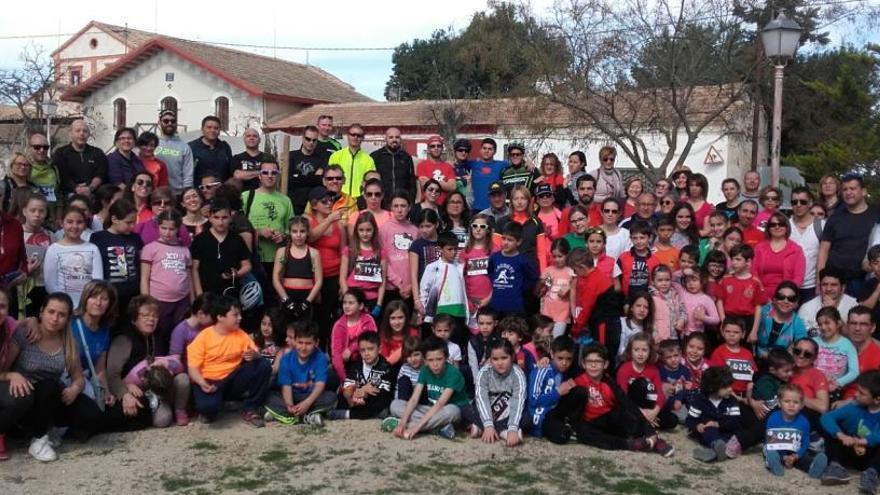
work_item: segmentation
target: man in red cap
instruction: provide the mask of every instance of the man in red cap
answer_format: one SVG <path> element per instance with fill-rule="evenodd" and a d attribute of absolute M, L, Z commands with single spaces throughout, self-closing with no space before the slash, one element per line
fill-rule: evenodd
<path fill-rule="evenodd" d="M 442 160 L 443 148 L 444 143 L 443 138 L 438 135 L 433 135 L 427 140 L 428 150 L 428 157 L 417 165 L 416 172 L 420 186 L 420 191 L 428 180 L 433 179 L 440 183 L 442 191 L 438 199 L 438 204 L 443 205 L 446 199 L 447 193 L 456 190 L 456 176 L 453 167 L 448 163 Z"/>

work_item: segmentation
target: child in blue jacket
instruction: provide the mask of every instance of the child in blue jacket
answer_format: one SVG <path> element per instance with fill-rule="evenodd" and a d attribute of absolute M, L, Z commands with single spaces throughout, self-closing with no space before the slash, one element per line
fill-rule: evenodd
<path fill-rule="evenodd" d="M 828 462 L 825 453 L 819 453 L 814 456 L 809 453 L 810 423 L 801 412 L 804 406 L 804 395 L 802 390 L 798 385 L 790 384 L 784 384 L 777 391 L 778 408 L 771 413 L 767 419 L 764 449 L 765 465 L 775 476 L 783 476 L 785 468 L 795 468 L 808 473 L 811 478 L 819 478 L 827 467 Z"/>
<path fill-rule="evenodd" d="M 570 430 L 582 413 L 586 395 L 584 389 L 576 387 L 573 379 L 576 374 L 576 366 L 573 365 L 576 347 L 575 343 L 571 337 L 563 335 L 553 340 L 550 346 L 551 365 L 543 368 L 535 367 L 530 373 L 528 379 L 528 398 L 526 414 L 531 435 L 538 438 L 545 436 L 554 443 L 566 443 L 570 435 Z M 569 431 L 568 436 L 563 433 Z"/>

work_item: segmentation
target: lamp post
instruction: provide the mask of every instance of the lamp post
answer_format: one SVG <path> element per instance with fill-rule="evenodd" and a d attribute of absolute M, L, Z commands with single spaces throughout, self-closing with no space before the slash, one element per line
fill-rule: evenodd
<path fill-rule="evenodd" d="M 51 120 L 52 116 L 56 113 L 58 107 L 58 103 L 48 98 L 43 101 L 42 105 L 42 109 L 44 114 L 46 118 L 46 133 L 47 143 L 49 146 L 49 151 L 51 154 Z"/>
<path fill-rule="evenodd" d="M 780 13 L 777 17 L 766 25 L 761 32 L 761 38 L 765 53 L 774 65 L 774 95 L 771 161 L 771 180 L 773 186 L 778 187 L 780 178 L 780 158 L 783 76 L 784 68 L 788 60 L 793 58 L 798 47 L 802 30 L 797 23 Z"/>

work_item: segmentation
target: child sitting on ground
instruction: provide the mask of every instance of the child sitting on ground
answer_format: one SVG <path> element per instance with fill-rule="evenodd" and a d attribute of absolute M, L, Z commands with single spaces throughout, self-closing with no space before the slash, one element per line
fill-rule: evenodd
<path fill-rule="evenodd" d="M 827 467 L 828 461 L 826 453 L 820 453 L 813 455 L 809 453 L 810 426 L 809 422 L 801 412 L 804 406 L 803 392 L 797 385 L 783 384 L 778 390 L 779 409 L 771 413 L 767 420 L 765 441 L 763 449 L 766 467 L 776 476 L 783 476 L 785 468 L 795 467 L 800 470 L 808 473 L 811 478 L 819 478 Z"/>
<path fill-rule="evenodd" d="M 391 415 L 399 417 L 405 411 L 406 403 L 411 397 L 417 383 L 419 374 L 424 362 L 424 357 L 421 348 L 422 344 L 419 338 L 415 336 L 409 336 L 404 340 L 403 349 L 403 356 L 404 362 L 399 370 L 394 394 L 394 398 L 389 408 Z M 393 428 L 384 430 L 390 432 Z M 383 430 L 386 424 L 383 421 Z"/>
<path fill-rule="evenodd" d="M 860 478 L 860 493 L 875 494 L 878 487 L 878 472 L 880 472 L 880 370 L 870 370 L 857 377 L 857 391 L 854 400 L 846 405 L 829 411 L 822 415 L 821 422 L 825 444 L 825 452 L 830 463 L 821 477 L 822 485 L 836 485 L 848 483 L 851 477 L 844 466 L 848 466 L 862 471 Z"/>
<path fill-rule="evenodd" d="M 286 340 L 289 350 L 281 357 L 277 383 L 281 388 L 281 393 L 275 392 L 269 397 L 266 407 L 268 418 L 273 418 L 284 424 L 295 424 L 301 422 L 317 426 L 324 425 L 320 413 L 334 408 L 338 400 L 334 391 L 326 389 L 329 361 L 326 355 L 318 347 L 320 331 L 315 321 L 299 320 L 288 325 L 286 331 Z"/>
<path fill-rule="evenodd" d="M 738 456 L 741 450 L 736 434 L 742 430 L 741 402 L 733 395 L 734 378 L 728 366 L 713 366 L 706 370 L 702 375 L 700 393 L 694 397 L 688 409 L 686 424 L 691 435 L 702 444 L 693 451 L 693 458 L 704 462 L 721 461 Z"/>
<path fill-rule="evenodd" d="M 740 318 L 728 317 L 722 322 L 721 333 L 723 344 L 714 350 L 709 361 L 710 366 L 729 366 L 734 380 L 732 387 L 735 398 L 747 404 L 747 399 L 751 394 L 751 390 L 753 386 L 753 375 L 758 370 L 752 353 L 740 344 L 745 333 L 745 323 Z"/>
<path fill-rule="evenodd" d="M 794 358 L 785 349 L 772 348 L 767 357 L 767 372 L 757 379 L 750 395 L 750 405 L 758 418 L 762 419 L 776 408 L 779 403 L 778 390 L 788 382 L 794 372 Z"/>
<path fill-rule="evenodd" d="M 681 348 L 678 340 L 668 339 L 660 343 L 658 350 L 660 361 L 659 371 L 662 385 L 662 389 L 667 398 L 664 408 L 671 411 L 678 419 L 679 424 L 683 424 L 687 416 L 687 405 L 696 391 L 690 370 L 682 364 Z"/>
<path fill-rule="evenodd" d="M 366 332 L 376 333 L 377 329 L 374 319 L 365 310 L 365 296 L 363 291 L 357 288 L 351 288 L 342 296 L 342 306 L 343 314 L 335 323 L 332 329 L 330 350 L 333 368 L 339 380 L 343 382 L 346 378 L 346 369 L 349 364 L 358 358 L 359 336 Z"/>
<path fill-rule="evenodd" d="M 707 339 L 704 333 L 700 332 L 696 332 L 689 335 L 685 340 L 685 351 L 682 360 L 682 365 L 688 369 L 691 375 L 691 380 L 695 391 L 699 391 L 702 374 L 709 367 L 708 361 L 705 356 L 707 344 Z"/>
<path fill-rule="evenodd" d="M 513 363 L 514 349 L 509 341 L 499 338 L 490 340 L 488 349 L 489 365 L 482 368 L 475 380 L 475 402 L 482 424 L 482 442 L 493 443 L 500 437 L 510 448 L 522 443 L 522 434 L 520 425 L 526 400 L 526 378 L 521 369 Z"/>
<path fill-rule="evenodd" d="M 546 367 L 533 369 L 528 380 L 528 399 L 526 417 L 530 435 L 538 438 L 545 436 L 552 442 L 560 444 L 567 443 L 571 435 L 573 425 L 577 423 L 583 411 L 583 406 L 586 400 L 585 389 L 576 386 L 574 378 L 580 371 L 574 366 L 576 345 L 571 337 L 563 335 L 554 339 L 550 346 L 551 364 Z"/>
<path fill-rule="evenodd" d="M 448 346 L 441 340 L 432 336 L 425 341 L 422 348 L 426 365 L 421 368 L 417 384 L 399 419 L 390 417 L 383 421 L 383 428 L 392 430 L 395 436 L 405 439 L 412 439 L 419 433 L 425 431 L 435 431 L 442 437 L 452 440 L 455 436 L 454 424 L 458 422 L 462 415 L 462 408 L 470 408 L 463 377 L 458 369 L 447 362 Z M 420 405 L 420 399 L 425 392 L 429 405 Z M 472 436 L 475 436 L 477 426 L 471 428 Z"/>
<path fill-rule="evenodd" d="M 392 397 L 392 382 L 393 378 L 391 367 L 385 359 L 379 352 L 380 340 L 377 332 L 363 332 L 358 338 L 359 358 L 349 362 L 346 371 L 346 378 L 342 387 L 342 397 L 339 405 L 344 407 L 332 411 L 329 419 L 369 419 L 378 417 L 389 407 Z"/>
<path fill-rule="evenodd" d="M 626 349 L 625 360 L 617 370 L 617 383 L 624 392 L 641 410 L 646 420 L 653 426 L 660 429 L 673 429 L 678 423 L 677 417 L 668 410 L 663 407 L 665 403 L 665 395 L 663 391 L 659 371 L 653 361 L 654 355 L 654 347 L 652 337 L 645 333 L 640 333 L 631 338 Z"/>
<path fill-rule="evenodd" d="M 653 426 L 646 420 L 638 406 L 629 399 L 624 392 L 607 374 L 609 362 L 607 350 L 603 346 L 592 344 L 584 349 L 581 364 L 585 372 L 575 379 L 575 383 L 586 390 L 581 418 L 573 428 L 579 442 L 605 450 L 627 450 L 647 452 L 653 451 L 667 457 L 674 455 L 674 448 L 658 436 Z"/>

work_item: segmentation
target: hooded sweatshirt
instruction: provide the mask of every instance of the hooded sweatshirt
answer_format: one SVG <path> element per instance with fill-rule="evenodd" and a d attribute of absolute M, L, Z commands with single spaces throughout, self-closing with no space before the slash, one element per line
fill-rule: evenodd
<path fill-rule="evenodd" d="M 377 328 L 375 322 L 371 316 L 365 312 L 361 312 L 358 322 L 353 326 L 348 327 L 347 320 L 347 316 L 343 314 L 336 322 L 332 328 L 331 337 L 331 349 L 332 363 L 334 370 L 341 381 L 344 381 L 346 377 L 346 369 L 342 354 L 346 348 L 352 353 L 349 362 L 353 361 L 359 357 L 358 346 L 358 338 L 362 333 L 370 331 L 376 332 Z"/>
<path fill-rule="evenodd" d="M 793 281 L 798 287 L 803 286 L 806 262 L 802 248 L 793 241 L 788 240 L 782 250 L 776 253 L 772 250 L 769 241 L 759 243 L 754 249 L 754 257 L 752 263 L 751 273 L 762 281 L 767 294 L 774 294 L 777 287 L 784 280 Z"/>
<path fill-rule="evenodd" d="M 483 367 L 477 377 L 475 388 L 475 402 L 481 418 L 483 428 L 494 427 L 495 423 L 506 421 L 508 431 L 519 431 L 523 411 L 526 401 L 526 380 L 523 372 L 518 366 L 512 365 L 508 372 L 502 375 L 497 373 L 491 365 Z"/>

